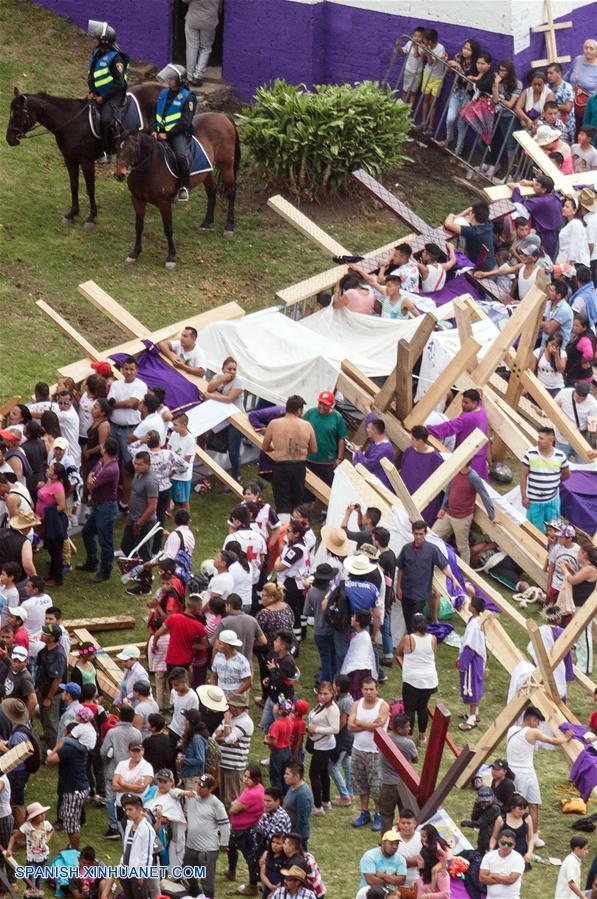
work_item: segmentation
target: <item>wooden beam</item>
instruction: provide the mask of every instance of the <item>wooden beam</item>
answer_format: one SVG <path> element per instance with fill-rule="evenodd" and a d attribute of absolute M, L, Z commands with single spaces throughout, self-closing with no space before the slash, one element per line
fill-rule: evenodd
<path fill-rule="evenodd" d="M 355 365 L 347 359 L 341 361 L 341 371 L 354 381 L 359 387 L 370 394 L 372 398 L 378 393 L 379 389 L 378 385 L 370 378 L 366 375 Z"/>
<path fill-rule="evenodd" d="M 115 630 L 130 629 L 135 627 L 135 619 L 134 615 L 119 615 L 115 616 L 110 616 L 64 620 L 61 625 L 71 632 L 78 630 L 85 630 L 91 632 L 99 632 Z M 85 640 L 89 639 L 86 636 Z"/>
<path fill-rule="evenodd" d="M 534 553 L 530 553 L 526 547 L 521 543 L 520 529 L 512 522 L 512 532 L 510 532 L 508 521 L 504 515 L 494 522 L 490 521 L 483 506 L 480 502 L 475 508 L 474 521 L 487 536 L 492 540 L 518 564 L 528 575 L 532 580 L 544 589 L 546 588 L 546 575 L 545 571 Z"/>
<path fill-rule="evenodd" d="M 419 792 L 420 780 L 419 774 L 413 767 L 400 750 L 396 746 L 384 728 L 378 728 L 374 733 L 373 738 L 377 747 L 380 752 L 398 773 L 408 789 L 416 796 Z"/>
<path fill-rule="evenodd" d="M 349 251 L 299 210 L 280 195 L 276 195 L 268 198 L 267 205 L 293 227 L 322 249 L 324 253 L 333 256 L 343 256 L 350 255 Z"/>
<path fill-rule="evenodd" d="M 88 370 L 90 370 L 90 361 L 99 361 L 101 357 L 100 352 L 88 341 L 67 321 L 55 310 L 43 300 L 37 300 L 36 305 L 44 315 L 60 328 L 61 331 L 67 335 L 88 358 L 89 361 L 85 360 L 87 365 Z"/>
<path fill-rule="evenodd" d="M 440 493 L 460 470 L 475 456 L 479 449 L 487 443 L 487 437 L 477 428 L 464 440 L 416 491 L 413 496 L 413 501 L 418 508 L 423 509 Z"/>
<path fill-rule="evenodd" d="M 415 365 L 429 339 L 437 322 L 433 315 L 426 313 L 421 319 L 416 332 L 410 340 L 402 339 L 398 342 L 397 355 L 395 405 L 398 418 L 403 421 L 411 411 L 413 404 L 412 373 Z"/>
<path fill-rule="evenodd" d="M 548 696 L 555 702 L 559 704 L 561 700 L 556 684 L 553 671 L 551 665 L 538 625 L 532 620 L 527 620 L 527 626 L 534 654 L 536 664 L 542 679 L 544 687 Z"/>
<path fill-rule="evenodd" d="M 496 745 L 501 742 L 510 727 L 518 718 L 529 703 L 526 693 L 520 691 L 513 700 L 499 713 L 497 717 L 489 726 L 478 741 L 475 747 L 474 755 L 461 773 L 456 783 L 459 788 L 469 787 L 471 779 L 478 769 L 487 759 L 493 751 Z"/>
<path fill-rule="evenodd" d="M 350 403 L 366 416 L 371 400 L 370 395 L 341 372 L 337 380 L 336 385 Z M 386 435 L 396 447 L 403 451 L 410 445 L 410 436 L 393 414 L 378 410 L 373 399 L 373 410 L 378 418 L 385 422 Z"/>
<path fill-rule="evenodd" d="M 422 808 L 417 816 L 417 823 L 422 824 L 429 820 L 442 806 L 457 783 L 462 773 L 469 765 L 474 755 L 474 751 L 469 745 L 465 745 L 460 751 L 459 755 L 450 767 L 432 794 Z"/>
<path fill-rule="evenodd" d="M 540 406 L 545 414 L 546 418 L 546 424 L 555 427 L 562 434 L 573 449 L 582 457 L 583 461 L 589 463 L 593 461 L 591 457 L 592 448 L 582 436 L 578 429 L 563 412 L 533 372 L 527 371 L 521 377 L 523 385 Z"/>
<path fill-rule="evenodd" d="M 462 372 L 467 371 L 471 362 L 475 359 L 481 347 L 474 338 L 469 337 L 459 352 L 453 357 L 445 368 L 408 415 L 403 420 L 404 426 L 410 430 L 413 426 L 423 424 L 441 400 L 455 383 Z"/>
<path fill-rule="evenodd" d="M 586 601 L 584 605 L 580 608 L 554 643 L 550 655 L 550 663 L 553 669 L 561 662 L 569 651 L 570 651 L 580 635 L 588 626 L 593 620 L 597 614 L 597 587 Z"/>
<path fill-rule="evenodd" d="M 443 752 L 443 748 L 448 732 L 451 716 L 449 709 L 439 702 L 436 706 L 432 722 L 421 773 L 419 790 L 417 796 L 419 804 L 424 806 L 431 796 L 435 789 Z"/>
<path fill-rule="evenodd" d="M 78 285 L 79 292 L 124 332 L 133 338 L 152 338 L 152 332 L 91 279 Z"/>
<path fill-rule="evenodd" d="M 425 508 L 424 506 L 420 507 L 414 500 L 395 466 L 391 463 L 389 459 L 382 459 L 381 464 L 396 493 L 403 505 L 406 513 L 412 523 L 421 519 L 421 514 L 418 508 Z"/>
<path fill-rule="evenodd" d="M 214 460 L 206 450 L 196 445 L 195 450 L 196 455 L 199 459 L 222 483 L 228 487 L 233 494 L 242 499 L 244 495 L 242 485 L 235 479 L 221 466 Z"/>
<path fill-rule="evenodd" d="M 493 448 L 498 440 L 504 448 L 508 447 L 520 462 L 525 453 L 536 441 L 531 441 L 506 412 L 497 402 L 498 397 L 486 388 L 483 393 L 483 405 L 485 409 L 490 427 L 494 434 L 492 445 L 492 460 L 497 461 L 503 459 L 503 454 L 498 454 L 497 459 Z"/>

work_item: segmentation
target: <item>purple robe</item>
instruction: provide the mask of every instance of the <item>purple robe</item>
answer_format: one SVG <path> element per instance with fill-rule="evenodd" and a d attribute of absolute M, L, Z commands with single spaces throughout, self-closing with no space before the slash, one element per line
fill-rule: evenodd
<path fill-rule="evenodd" d="M 517 186 L 512 192 L 512 202 L 517 202 L 524 206 L 530 214 L 532 219 L 532 224 L 541 240 L 542 245 L 550 257 L 554 259 L 557 251 L 559 231 L 563 224 L 562 203 L 559 195 L 553 192 L 548 194 L 523 196 Z"/>
<path fill-rule="evenodd" d="M 559 729 L 563 732 L 571 731 L 574 737 L 585 747 L 573 764 L 570 773 L 570 779 L 586 802 L 590 798 L 593 790 L 597 785 L 597 751 L 594 743 L 589 743 L 582 738 L 589 729 L 586 725 L 576 725 L 566 722 L 561 724 Z"/>
<path fill-rule="evenodd" d="M 447 436 L 456 435 L 456 448 L 477 428 L 484 434 L 488 435 L 488 424 L 486 412 L 480 404 L 475 411 L 462 413 L 455 418 L 440 424 L 427 426 L 428 432 L 440 440 Z M 469 463 L 471 468 L 476 471 L 483 480 L 488 481 L 489 475 L 487 463 L 488 442 L 478 450 Z"/>
<path fill-rule="evenodd" d="M 462 650 L 460 656 L 460 669 L 459 667 L 461 696 L 464 704 L 477 704 L 484 695 L 484 677 L 485 663 L 481 656 L 468 646 L 465 646 Z"/>
<path fill-rule="evenodd" d="M 443 462 L 441 454 L 435 450 L 429 453 L 419 453 L 412 447 L 408 447 L 402 455 L 400 474 L 411 495 L 438 469 Z M 422 516 L 428 526 L 432 527 L 435 522 L 441 503 L 443 494 L 433 499 L 422 512 Z"/>
<path fill-rule="evenodd" d="M 370 472 L 378 478 L 390 491 L 394 492 L 391 484 L 381 464 L 382 458 L 387 458 L 393 465 L 395 460 L 395 451 L 392 444 L 389 440 L 385 440 L 377 444 L 370 440 L 365 450 L 359 449 L 353 456 L 353 465 L 355 466 L 360 463 Z M 365 426 L 377 418 L 376 413 L 369 413 L 364 421 Z"/>

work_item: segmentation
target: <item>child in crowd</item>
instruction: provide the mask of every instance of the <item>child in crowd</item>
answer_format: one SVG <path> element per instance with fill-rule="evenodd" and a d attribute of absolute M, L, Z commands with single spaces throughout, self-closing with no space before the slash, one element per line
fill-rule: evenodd
<path fill-rule="evenodd" d="M 377 667 L 374 649 L 372 645 L 370 631 L 372 618 L 371 612 L 362 610 L 356 612 L 351 619 L 351 625 L 354 630 L 340 673 L 348 675 L 350 684 L 349 690 L 355 702 L 362 698 L 362 685 L 364 680 L 372 677 L 377 679 Z"/>
<path fill-rule="evenodd" d="M 97 740 L 97 731 L 93 724 L 94 716 L 93 711 L 83 704 L 76 714 L 76 723 L 70 735 L 79 741 L 90 753 L 94 750 Z"/>
<path fill-rule="evenodd" d="M 282 878 L 281 869 L 287 866 L 287 859 L 283 849 L 285 836 L 284 832 L 277 832 L 272 834 L 269 841 L 267 850 L 263 852 L 259 860 L 260 880 L 264 887 L 263 895 L 268 896 L 272 894 L 282 882 Z"/>
<path fill-rule="evenodd" d="M 514 229 L 513 239 L 510 248 L 510 252 L 511 254 L 509 259 L 511 266 L 522 261 L 522 257 L 516 254 L 520 245 L 531 233 L 531 229 L 529 219 L 518 215 L 513 221 Z"/>
<path fill-rule="evenodd" d="M 181 507 L 190 512 L 190 503 L 189 505 L 192 478 L 193 462 L 195 455 L 196 439 L 190 432 L 188 428 L 188 417 L 184 414 L 178 414 L 172 420 L 173 433 L 169 436 L 168 446 L 176 455 L 184 459 L 188 464 L 188 470 L 177 478 L 171 478 L 171 496 L 174 506 Z"/>
<path fill-rule="evenodd" d="M 16 580 L 21 570 L 20 563 L 9 561 L 4 563 L 0 572 L 0 622 L 2 626 L 8 624 L 8 608 L 18 606 L 20 601 L 19 594 L 16 584 Z"/>
<path fill-rule="evenodd" d="M 559 870 L 555 894 L 556 899 L 566 899 L 586 895 L 581 892 L 581 862 L 587 857 L 589 849 L 588 840 L 585 836 L 573 836 L 570 842 L 570 852 L 563 861 Z"/>
<path fill-rule="evenodd" d="M 466 720 L 459 725 L 459 730 L 466 731 L 473 729 L 478 723 L 478 712 L 480 700 L 484 693 L 484 677 L 487 654 L 485 637 L 481 628 L 479 617 L 485 610 L 485 602 L 482 598 L 475 595 L 470 599 L 469 608 L 471 615 L 466 625 L 459 653 L 457 664 L 460 674 L 460 686 L 462 702 L 468 707 L 468 713 L 464 716 Z"/>
<path fill-rule="evenodd" d="M 593 145 L 593 141 L 595 133 L 595 129 L 589 126 L 583 126 L 578 130 L 577 142 L 572 145 L 572 156 L 574 171 L 576 173 L 581 173 L 597 169 L 597 150 Z"/>
<path fill-rule="evenodd" d="M 422 80 L 422 89 L 424 96 L 422 114 L 422 119 L 426 133 L 432 133 L 437 109 L 437 100 L 441 91 L 445 72 L 444 64 L 439 60 L 447 60 L 448 56 L 444 46 L 439 42 L 437 29 L 430 28 L 424 31 L 424 43 L 427 49 L 432 52 L 425 55 L 425 65 Z"/>
<path fill-rule="evenodd" d="M 309 711 L 309 705 L 307 701 L 302 699 L 295 699 L 293 709 L 291 716 L 292 730 L 290 746 L 293 761 L 297 761 L 302 764 L 304 760 L 304 751 L 303 747 L 305 731 L 306 731 L 305 717 Z"/>
<path fill-rule="evenodd" d="M 548 525 L 548 529 L 554 533 L 556 539 L 548 554 L 547 582 L 548 586 L 548 605 L 557 604 L 559 593 L 563 586 L 565 573 L 562 569 L 561 562 L 565 562 L 573 573 L 579 570 L 579 555 L 580 547 L 576 540 L 576 532 L 574 527 L 562 523 L 559 528 L 553 528 L 553 522 Z"/>
<path fill-rule="evenodd" d="M 274 707 L 275 720 L 270 726 L 264 741 L 270 750 L 269 763 L 269 774 L 271 786 L 281 791 L 284 796 L 288 788 L 283 777 L 285 769 L 291 759 L 291 742 L 293 731 L 293 723 L 289 716 L 294 708 L 291 700 L 280 697 L 279 701 Z"/>
<path fill-rule="evenodd" d="M 512 286 L 515 276 L 511 271 L 511 266 L 509 262 L 511 252 L 509 247 L 501 247 L 495 251 L 496 263 L 496 274 L 492 276 L 491 280 L 494 280 L 497 286 L 508 294 L 512 295 Z"/>
<path fill-rule="evenodd" d="M 161 625 L 155 620 L 153 620 L 149 626 L 149 637 L 147 645 L 148 668 L 150 673 L 154 674 L 155 682 L 155 695 L 158 706 L 163 711 L 168 708 L 169 698 L 169 692 L 167 674 L 166 656 L 170 639 L 169 633 L 160 636 L 154 645 L 153 635 Z"/>
<path fill-rule="evenodd" d="M 63 620 L 61 608 L 53 606 L 45 610 L 45 626 L 56 625 L 61 627 L 60 645 L 62 646 L 68 659 L 68 657 L 71 651 L 71 642 L 69 633 L 67 628 L 63 626 L 62 622 Z"/>
<path fill-rule="evenodd" d="M 422 845 L 421 854 L 424 863 L 422 878 L 425 884 L 431 884 L 432 892 L 438 888 L 438 878 L 446 873 L 448 863 L 452 857 L 452 853 L 448 843 L 440 835 L 436 828 L 430 824 L 426 824 L 419 831 Z"/>
<path fill-rule="evenodd" d="M 52 825 L 46 819 L 46 813 L 51 808 L 35 801 L 26 807 L 26 821 L 12 833 L 6 851 L 7 858 L 12 858 L 16 843 L 21 843 L 24 836 L 26 845 L 26 865 L 43 866 L 49 860 L 49 843 L 54 832 Z M 41 888 L 42 878 L 40 876 L 32 878 L 37 891 Z"/>
<path fill-rule="evenodd" d="M 88 710 L 92 713 L 91 723 L 95 731 L 97 737 L 95 745 L 89 754 L 88 775 L 91 787 L 91 795 L 95 795 L 97 805 L 105 805 L 105 774 L 102 759 L 100 753 L 100 747 L 102 739 L 103 725 L 108 721 L 108 714 L 98 700 L 98 691 L 94 683 L 83 683 L 81 690 L 81 699 L 82 707 Z"/>
<path fill-rule="evenodd" d="M 397 48 L 401 55 L 406 56 L 404 67 L 402 88 L 404 101 L 412 106 L 414 105 L 421 86 L 425 61 L 423 49 L 419 45 L 424 43 L 425 27 L 417 26 L 411 34 L 411 39 L 402 46 Z"/>

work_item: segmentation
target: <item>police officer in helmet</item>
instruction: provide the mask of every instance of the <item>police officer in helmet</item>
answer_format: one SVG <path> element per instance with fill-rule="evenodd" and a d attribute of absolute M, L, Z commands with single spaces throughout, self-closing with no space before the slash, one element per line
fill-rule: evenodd
<path fill-rule="evenodd" d="M 129 58 L 116 44 L 116 31 L 106 22 L 88 20 L 88 34 L 96 39 L 95 48 L 90 57 L 88 76 L 88 99 L 96 103 L 100 111 L 100 122 L 102 145 L 102 154 L 98 160 L 99 165 L 109 164 L 110 160 L 112 136 L 112 125 L 117 118 L 119 110 L 125 101 L 127 88 L 127 73 Z"/>
<path fill-rule="evenodd" d="M 193 134 L 193 120 L 197 105 L 197 97 L 186 84 L 186 69 L 181 65 L 170 63 L 157 76 L 158 80 L 167 84 L 158 97 L 151 126 L 152 136 L 160 140 L 166 140 L 170 143 L 177 161 L 180 183 L 177 199 L 182 202 L 188 201 L 190 193 L 190 170 L 187 154 L 188 140 Z"/>

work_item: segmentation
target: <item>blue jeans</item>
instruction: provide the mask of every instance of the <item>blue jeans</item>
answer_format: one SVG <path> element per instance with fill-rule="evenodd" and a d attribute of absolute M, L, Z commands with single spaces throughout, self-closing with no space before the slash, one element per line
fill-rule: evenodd
<path fill-rule="evenodd" d="M 340 752 L 337 762 L 329 761 L 329 773 L 332 780 L 336 786 L 342 798 L 348 798 L 353 795 L 353 788 L 351 772 L 351 755 L 344 750 Z M 341 767 L 345 775 L 342 775 Z"/>
<path fill-rule="evenodd" d="M 268 733 L 269 728 L 275 719 L 273 708 L 274 704 L 271 698 L 268 696 L 265 701 L 259 727 L 265 732 L 263 733 Z"/>
<path fill-rule="evenodd" d="M 98 553 L 96 536 L 99 543 L 101 553 L 100 574 L 108 578 L 111 574 L 114 555 L 114 523 L 118 515 L 117 503 L 113 501 L 100 503 L 92 507 L 91 512 L 82 530 L 82 535 L 87 555 L 86 564 L 89 568 L 98 566 Z"/>
<path fill-rule="evenodd" d="M 336 651 L 333 633 L 330 629 L 330 633 L 320 633 L 314 635 L 314 640 L 320 656 L 321 666 L 320 672 L 318 680 L 318 684 L 322 681 L 328 681 L 332 682 L 335 675 L 339 670 L 336 660 Z"/>
<path fill-rule="evenodd" d="M 284 797 L 288 788 L 284 781 L 284 772 L 291 759 L 291 752 L 290 748 L 283 748 L 281 749 L 272 749 L 270 753 L 269 766 L 269 771 L 270 785 L 280 791 Z"/>
<path fill-rule="evenodd" d="M 568 443 L 556 441 L 556 447 L 561 450 L 565 454 L 567 458 L 572 455 L 576 463 L 582 464 L 585 462 L 574 449 Z"/>
<path fill-rule="evenodd" d="M 453 141 L 455 129 L 457 132 L 457 141 L 455 151 L 457 155 L 461 154 L 464 143 L 465 134 L 467 125 L 465 121 L 459 116 L 460 111 L 468 99 L 467 94 L 463 91 L 455 89 L 450 98 L 446 120 L 446 137 L 448 141 Z"/>
<path fill-rule="evenodd" d="M 333 635 L 336 657 L 336 663 L 337 671 L 340 671 L 349 647 L 351 632 L 350 630 L 346 632 L 339 632 L 334 630 Z"/>
<path fill-rule="evenodd" d="M 384 657 L 389 658 L 393 657 L 393 645 L 391 629 L 391 617 L 387 613 L 384 618 L 381 630 L 383 651 Z"/>
<path fill-rule="evenodd" d="M 116 813 L 115 798 L 114 791 L 112 790 L 111 777 L 106 777 L 105 791 L 106 801 L 106 805 L 109 827 L 113 830 L 118 830 L 118 825 Z"/>

